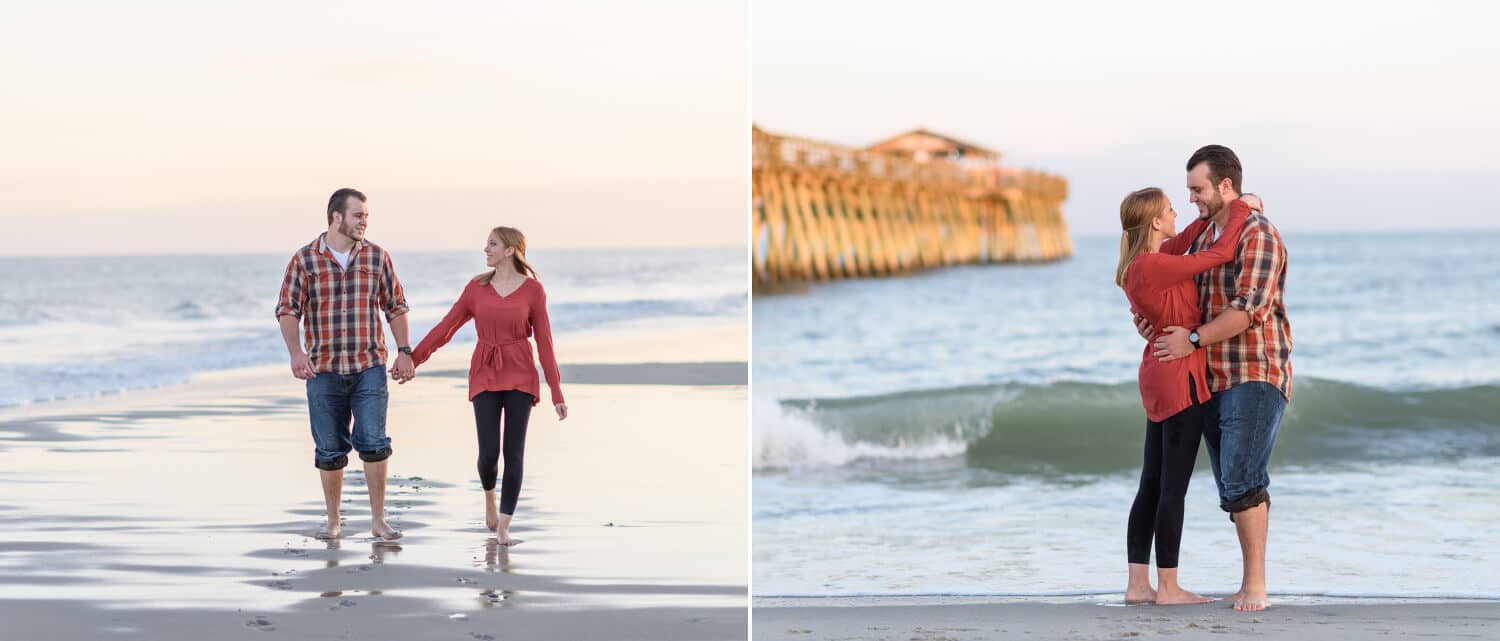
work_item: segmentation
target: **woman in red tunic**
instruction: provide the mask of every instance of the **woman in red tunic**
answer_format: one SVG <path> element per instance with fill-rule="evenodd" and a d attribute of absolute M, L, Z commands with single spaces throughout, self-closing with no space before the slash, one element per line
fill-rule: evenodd
<path fill-rule="evenodd" d="M 1185 358 L 1162 362 L 1152 354 L 1149 340 L 1143 351 L 1138 377 L 1140 392 L 1147 416 L 1145 453 L 1138 491 L 1131 509 L 1127 529 L 1129 580 L 1125 598 L 1128 603 L 1184 604 L 1213 601 L 1181 588 L 1177 581 L 1178 552 L 1183 524 L 1184 499 L 1197 455 L 1203 425 L 1200 403 L 1209 399 L 1204 351 L 1198 349 Z M 1230 203 L 1231 211 L 1227 226 L 1212 247 L 1193 255 L 1182 255 L 1209 223 L 1199 218 L 1179 235 L 1175 233 L 1175 212 L 1162 189 L 1147 188 L 1129 194 L 1121 204 L 1122 240 L 1115 281 L 1124 291 L 1133 311 L 1156 327 L 1178 326 L 1193 329 L 1202 324 L 1195 275 L 1234 259 L 1239 237 L 1252 207 L 1260 208 L 1259 198 L 1249 194 Z M 1158 589 L 1152 590 L 1149 578 L 1149 559 L 1154 538 L 1157 558 Z"/>
<path fill-rule="evenodd" d="M 520 230 L 499 226 L 490 233 L 485 250 L 486 264 L 493 269 L 472 278 L 446 316 L 425 336 L 412 353 L 414 365 L 421 366 L 468 321 L 473 318 L 478 338 L 471 360 L 469 372 L 469 397 L 474 407 L 479 448 L 478 470 L 485 494 L 486 524 L 503 546 L 521 542 L 510 537 L 509 530 L 522 482 L 525 434 L 531 408 L 539 402 L 539 381 L 528 336 L 534 337 L 554 407 L 560 421 L 567 417 L 567 407 L 561 390 L 557 363 L 554 355 L 544 289 L 525 257 L 526 241 Z M 504 469 L 497 512 L 495 493 L 497 466 L 503 451 Z"/>

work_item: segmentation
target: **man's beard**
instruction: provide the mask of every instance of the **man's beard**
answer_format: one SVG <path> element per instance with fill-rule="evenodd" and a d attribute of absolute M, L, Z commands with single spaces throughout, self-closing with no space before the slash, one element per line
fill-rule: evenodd
<path fill-rule="evenodd" d="M 1209 201 L 1205 201 L 1205 213 L 1201 218 L 1206 219 L 1210 219 L 1216 216 L 1222 212 L 1225 205 L 1225 202 L 1221 196 L 1215 192 L 1212 197 L 1213 199 Z"/>
<path fill-rule="evenodd" d="M 338 229 L 339 233 L 349 238 L 357 238 L 355 226 L 344 223 L 341 223 Z"/>

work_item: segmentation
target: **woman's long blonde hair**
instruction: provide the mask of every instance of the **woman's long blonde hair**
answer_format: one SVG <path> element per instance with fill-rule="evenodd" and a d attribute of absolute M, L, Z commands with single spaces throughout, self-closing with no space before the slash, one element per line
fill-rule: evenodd
<path fill-rule="evenodd" d="M 515 270 L 523 276 L 528 276 L 539 281 L 539 277 L 536 271 L 525 258 L 526 242 L 524 235 L 516 228 L 501 226 L 493 229 L 491 234 L 506 247 L 514 248 L 515 252 L 512 259 Z M 489 285 L 497 274 L 497 270 L 492 270 L 475 276 L 474 281 L 484 284 Z"/>
<path fill-rule="evenodd" d="M 1120 247 L 1120 257 L 1116 272 L 1115 281 L 1117 286 L 1124 287 L 1126 272 L 1131 262 L 1140 254 L 1145 252 L 1151 236 L 1151 222 L 1164 211 L 1169 203 L 1163 190 L 1153 187 L 1138 190 L 1126 196 L 1121 204 L 1120 213 L 1122 232 Z"/>

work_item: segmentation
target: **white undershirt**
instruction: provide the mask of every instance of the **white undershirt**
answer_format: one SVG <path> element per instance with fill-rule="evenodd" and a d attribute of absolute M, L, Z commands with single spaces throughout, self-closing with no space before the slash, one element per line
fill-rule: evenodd
<path fill-rule="evenodd" d="M 347 270 L 349 258 L 352 251 L 352 246 L 349 251 L 341 252 L 336 251 L 324 241 L 322 243 L 322 248 L 332 254 L 342 269 Z"/>

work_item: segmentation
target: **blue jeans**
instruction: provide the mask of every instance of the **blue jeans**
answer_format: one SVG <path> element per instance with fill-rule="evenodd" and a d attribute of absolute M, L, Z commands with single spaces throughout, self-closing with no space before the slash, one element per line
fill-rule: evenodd
<path fill-rule="evenodd" d="M 1268 467 L 1287 401 L 1280 390 L 1269 383 L 1255 381 L 1239 384 L 1213 395 L 1207 404 L 1203 434 L 1223 510 L 1233 514 L 1269 501 L 1268 487 L 1270 482 Z"/>
<path fill-rule="evenodd" d="M 347 466 L 350 449 L 358 450 L 361 459 L 367 462 L 377 462 L 389 458 L 392 452 L 385 430 L 388 396 L 385 366 L 379 365 L 355 374 L 320 373 L 306 383 L 312 434 L 315 442 L 315 466 L 324 470 L 339 470 Z"/>

